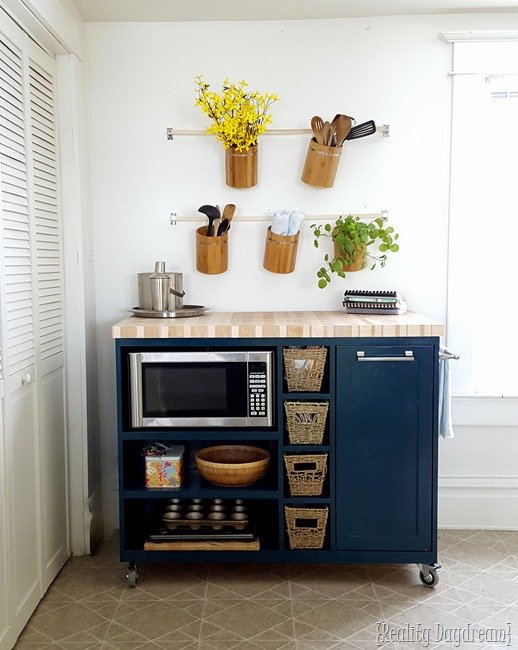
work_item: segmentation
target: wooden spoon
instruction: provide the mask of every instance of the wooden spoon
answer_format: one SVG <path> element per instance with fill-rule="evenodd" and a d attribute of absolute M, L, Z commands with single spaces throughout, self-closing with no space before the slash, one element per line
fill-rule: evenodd
<path fill-rule="evenodd" d="M 324 141 L 322 130 L 323 130 L 324 123 L 322 118 L 318 116 L 314 116 L 311 120 L 311 127 L 314 137 L 318 144 L 323 145 Z"/>
<path fill-rule="evenodd" d="M 350 116 L 344 115 L 338 115 L 336 122 L 336 146 L 340 147 L 344 145 L 343 144 L 352 127 L 352 120 Z"/>
<path fill-rule="evenodd" d="M 325 146 L 329 146 L 331 141 L 332 135 L 332 131 L 330 123 L 327 121 L 325 121 L 322 130 L 323 140 L 322 144 Z"/>

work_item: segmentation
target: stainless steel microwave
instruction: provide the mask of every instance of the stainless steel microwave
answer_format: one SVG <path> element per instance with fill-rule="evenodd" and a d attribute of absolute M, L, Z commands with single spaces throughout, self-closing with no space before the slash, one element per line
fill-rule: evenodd
<path fill-rule="evenodd" d="M 190 352 L 136 352 L 129 355 L 131 426 L 135 428 L 148 427 L 267 427 L 273 425 L 273 352 L 263 351 L 194 351 Z"/>

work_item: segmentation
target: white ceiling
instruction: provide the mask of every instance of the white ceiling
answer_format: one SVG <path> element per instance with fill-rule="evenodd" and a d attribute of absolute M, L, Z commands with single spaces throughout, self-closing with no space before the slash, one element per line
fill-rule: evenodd
<path fill-rule="evenodd" d="M 518 12 L 517 0 L 73 0 L 85 21 L 119 21 L 123 22 L 142 21 L 187 21 L 305 19 L 359 17 L 388 15 L 481 12 Z"/>

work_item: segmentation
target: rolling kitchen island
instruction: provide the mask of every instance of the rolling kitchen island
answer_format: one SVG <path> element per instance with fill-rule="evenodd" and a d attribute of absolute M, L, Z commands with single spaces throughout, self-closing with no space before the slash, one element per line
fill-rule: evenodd
<path fill-rule="evenodd" d="M 437 490 L 439 337 L 444 334 L 443 325 L 411 312 L 398 316 L 352 315 L 341 312 L 211 312 L 201 317 L 168 320 L 130 317 L 113 326 L 116 354 L 120 508 L 120 556 L 128 565 L 128 584 L 136 586 L 139 562 L 212 562 L 417 563 L 421 581 L 429 587 L 437 584 Z M 130 366 L 145 359 L 154 359 L 153 373 L 161 372 L 170 381 L 169 367 L 157 359 L 188 359 L 202 352 L 206 359 L 228 358 L 228 352 L 250 353 L 248 417 L 229 419 L 200 419 L 185 417 L 185 409 L 193 409 L 197 382 L 186 381 L 174 391 L 165 390 L 171 403 L 162 407 L 174 409 L 178 395 L 184 395 L 178 418 L 144 417 L 166 397 L 151 394 L 157 379 L 134 379 Z M 196 499 L 246 503 L 252 527 L 260 542 L 260 550 L 163 550 L 160 544 L 149 547 L 149 535 L 160 528 L 164 510 L 172 498 L 186 503 Z M 251 445 L 269 450 L 272 462 L 264 478 L 248 487 L 218 487 L 202 479 L 193 460 L 198 449 L 217 444 Z M 180 488 L 146 488 L 144 446 L 155 443 L 185 446 L 183 481 Z M 315 348 L 325 349 L 325 363 L 319 391 L 290 391 L 286 380 L 285 351 Z M 294 443 L 287 426 L 287 405 L 307 403 L 328 406 L 321 444 Z M 319 495 L 294 495 L 284 457 L 299 456 L 304 469 L 308 455 L 325 457 L 327 465 Z M 317 526 L 317 512 L 325 513 L 320 548 L 296 548 L 287 530 L 287 512 L 298 514 L 299 531 Z M 222 373 L 217 374 L 220 408 L 231 413 L 233 383 Z M 253 361 L 257 352 L 266 353 L 271 362 L 269 379 Z M 265 384 L 271 391 L 269 407 L 253 395 Z M 200 417 L 211 410 L 212 389 L 200 407 Z M 184 361 L 176 367 L 192 372 Z M 203 366 L 210 373 L 208 363 L 196 365 L 194 372 Z M 138 390 L 145 396 L 136 404 Z"/>

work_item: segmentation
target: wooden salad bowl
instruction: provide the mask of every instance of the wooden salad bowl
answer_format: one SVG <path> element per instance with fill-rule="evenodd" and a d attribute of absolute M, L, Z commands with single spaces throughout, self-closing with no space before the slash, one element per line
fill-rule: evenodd
<path fill-rule="evenodd" d="M 233 487 L 242 487 L 251 485 L 260 480 L 266 472 L 270 462 L 270 454 L 267 450 L 253 446 L 241 445 L 220 445 L 203 448 L 195 454 L 196 465 L 202 477 L 215 485 Z"/>

